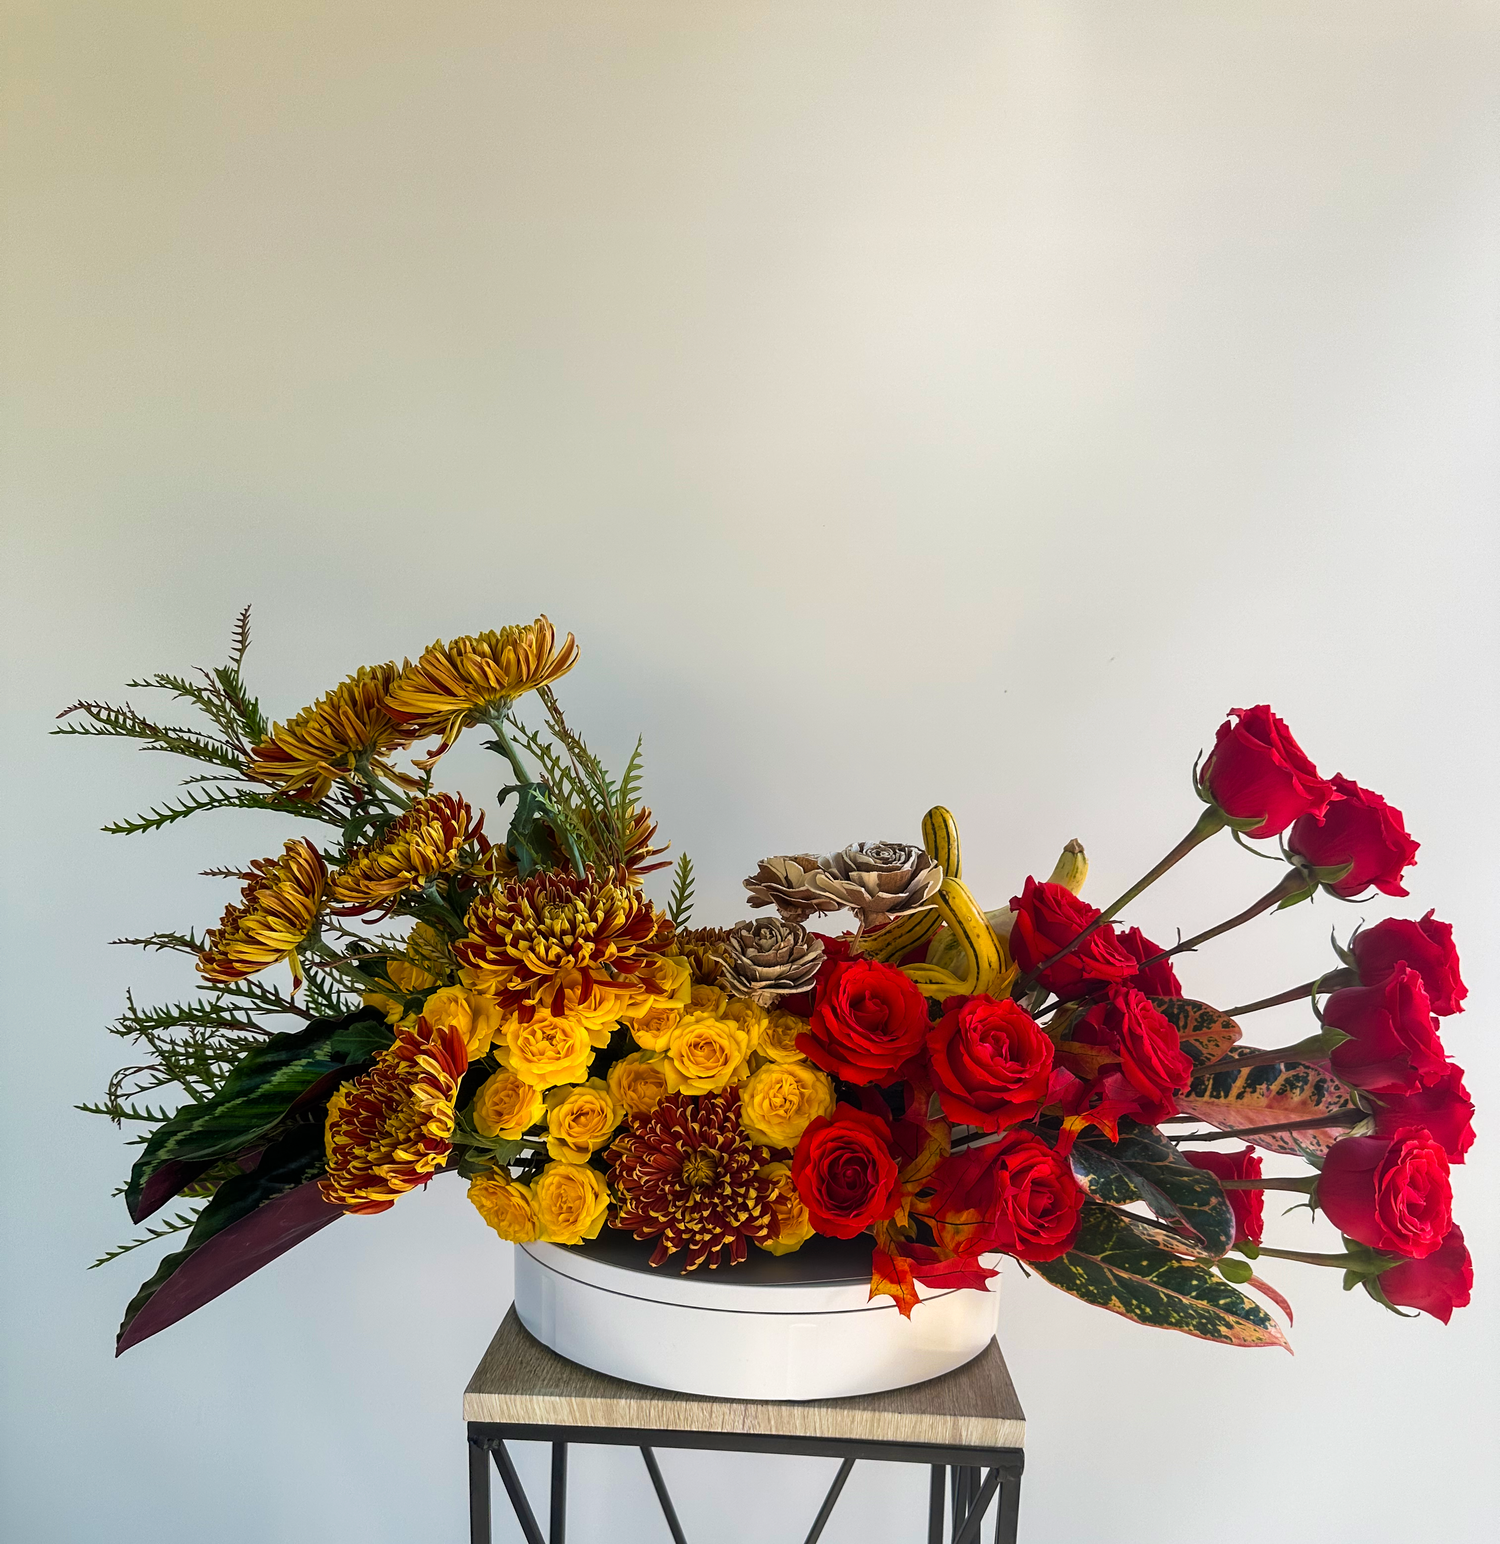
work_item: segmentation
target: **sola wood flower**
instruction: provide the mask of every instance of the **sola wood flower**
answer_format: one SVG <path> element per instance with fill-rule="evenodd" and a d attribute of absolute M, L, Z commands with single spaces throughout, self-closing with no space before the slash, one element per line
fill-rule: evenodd
<path fill-rule="evenodd" d="M 730 931 L 723 947 L 724 961 L 721 982 L 725 989 L 762 1007 L 772 1007 L 781 997 L 811 990 L 824 956 L 823 940 L 810 936 L 802 925 L 769 918 L 742 923 Z"/>
<path fill-rule="evenodd" d="M 671 924 L 631 887 L 594 876 L 592 869 L 582 877 L 559 871 L 542 872 L 509 884 L 474 903 L 467 916 L 468 935 L 453 945 L 452 954 L 467 969 L 472 985 L 496 995 L 503 1007 L 528 1023 L 539 1007 L 553 1014 L 590 1005 L 598 994 L 620 989 L 652 994 L 662 989 L 640 971 L 646 960 L 663 952 L 671 942 Z"/>
<path fill-rule="evenodd" d="M 253 975 L 284 959 L 291 964 L 295 991 L 303 979 L 296 951 L 315 926 L 323 898 L 326 877 L 323 859 L 311 842 L 296 838 L 287 842 L 282 858 L 254 860 L 248 873 L 240 902 L 226 907 L 218 927 L 209 932 L 197 962 L 198 972 L 211 982 L 232 982 Z"/>
<path fill-rule="evenodd" d="M 822 865 L 810 881 L 814 889 L 857 914 L 864 930 L 880 926 L 897 916 L 923 907 L 943 883 L 943 870 L 924 849 L 903 843 L 854 844 L 822 860 Z"/>
<path fill-rule="evenodd" d="M 373 1213 L 387 1210 L 399 1197 L 424 1182 L 445 1164 L 451 1151 L 456 1094 L 469 1060 L 463 1038 L 455 1028 L 436 1029 L 424 1019 L 397 1028 L 396 1038 L 367 1073 L 341 1086 L 330 1101 L 325 1129 L 327 1176 L 319 1186 L 325 1199 L 354 1213 Z"/>
<path fill-rule="evenodd" d="M 441 744 L 420 766 L 429 766 L 450 748 L 466 725 L 497 718 L 515 697 L 558 679 L 575 665 L 579 653 L 572 633 L 557 647 L 554 628 L 544 615 L 531 624 L 511 626 L 434 644 L 424 651 L 415 665 L 406 662 L 387 699 L 390 712 L 415 739 L 441 734 Z"/>
<path fill-rule="evenodd" d="M 756 874 L 744 880 L 751 908 L 774 905 L 784 921 L 801 924 L 815 914 L 840 910 L 844 903 L 818 889 L 816 878 L 825 860 L 818 855 L 804 853 L 796 855 L 771 857 L 760 860 Z"/>
<path fill-rule="evenodd" d="M 406 788 L 420 786 L 409 776 L 399 772 L 384 759 L 389 752 L 409 745 L 414 737 L 387 711 L 386 698 L 397 677 L 397 666 L 390 664 L 362 668 L 283 725 L 274 725 L 268 736 L 253 748 L 248 768 L 250 775 L 297 797 L 316 802 L 327 794 L 336 780 L 348 778 L 359 761 L 365 761 L 371 770 Z"/>
<path fill-rule="evenodd" d="M 770 1160 L 769 1150 L 753 1143 L 740 1127 L 738 1090 L 733 1088 L 694 1099 L 677 1094 L 663 1099 L 651 1115 L 634 1120 L 608 1150 L 613 1182 L 620 1199 L 616 1225 L 640 1239 L 658 1239 L 650 1264 L 659 1266 L 678 1250 L 686 1250 L 686 1271 L 703 1264 L 743 1263 L 748 1244 L 776 1237 L 779 1225 L 773 1202 L 775 1182 L 760 1171 Z"/>
<path fill-rule="evenodd" d="M 488 848 L 482 834 L 483 815 L 476 820 L 471 808 L 462 798 L 444 793 L 417 800 L 387 831 L 379 842 L 357 850 L 346 865 L 331 876 L 327 890 L 345 914 L 389 912 L 402 892 L 421 888 L 429 879 L 458 869 L 462 850 L 469 843 Z"/>

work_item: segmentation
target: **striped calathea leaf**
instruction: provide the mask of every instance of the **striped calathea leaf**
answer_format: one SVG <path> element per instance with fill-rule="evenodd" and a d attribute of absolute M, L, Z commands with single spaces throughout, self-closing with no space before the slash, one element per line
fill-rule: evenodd
<path fill-rule="evenodd" d="M 245 1160 L 268 1141 L 291 1114 L 319 1103 L 339 1084 L 363 1068 L 393 1038 L 379 1013 L 370 1008 L 337 1019 L 313 1021 L 299 1032 L 275 1035 L 244 1058 L 211 1101 L 183 1106 L 151 1135 L 133 1169 L 124 1196 L 133 1221 L 140 1222 L 224 1160 Z"/>
<path fill-rule="evenodd" d="M 1057 1287 L 1085 1301 L 1149 1326 L 1175 1330 L 1198 1338 L 1238 1346 L 1280 1346 L 1290 1349 L 1280 1329 L 1265 1311 L 1209 1267 L 1158 1246 L 1137 1233 L 1128 1220 L 1103 1205 L 1089 1204 L 1085 1209 L 1080 1236 L 1073 1249 L 1056 1260 L 1030 1263 L 1029 1268 Z"/>
<path fill-rule="evenodd" d="M 1209 1005 L 1193 999 L 1154 997 L 1149 1000 L 1178 1032 L 1183 1049 L 1197 1067 L 1203 1067 L 1225 1056 L 1240 1041 L 1241 1031 L 1237 1022 Z"/>
<path fill-rule="evenodd" d="M 1329 1115 L 1347 1115 L 1358 1110 L 1343 1083 L 1312 1063 L 1289 1061 L 1238 1068 L 1231 1067 L 1195 1077 L 1187 1091 L 1176 1097 L 1180 1113 L 1225 1131 L 1291 1123 Z M 1350 1133 L 1348 1119 L 1321 1127 L 1247 1135 L 1245 1140 L 1267 1150 L 1319 1162 L 1334 1143 Z"/>

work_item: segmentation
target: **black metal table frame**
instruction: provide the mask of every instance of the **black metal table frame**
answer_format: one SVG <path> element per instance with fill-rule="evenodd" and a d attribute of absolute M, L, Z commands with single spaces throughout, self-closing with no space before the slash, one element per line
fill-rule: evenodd
<path fill-rule="evenodd" d="M 470 1544 L 492 1544 L 489 1459 L 493 1458 L 527 1544 L 565 1544 L 568 1445 L 634 1446 L 640 1450 L 674 1544 L 687 1542 L 654 1453 L 657 1447 L 838 1458 L 841 1465 L 806 1537 L 806 1544 L 817 1543 L 857 1460 L 918 1464 L 931 1467 L 927 1544 L 944 1544 L 945 1512 L 952 1512 L 951 1544 L 978 1544 L 985 1514 L 998 1498 L 994 1544 L 1016 1544 L 1024 1454 L 1021 1449 L 711 1432 L 509 1423 L 468 1423 Z M 548 1442 L 551 1446 L 550 1504 L 546 1536 L 540 1529 L 506 1444 L 510 1441 Z"/>

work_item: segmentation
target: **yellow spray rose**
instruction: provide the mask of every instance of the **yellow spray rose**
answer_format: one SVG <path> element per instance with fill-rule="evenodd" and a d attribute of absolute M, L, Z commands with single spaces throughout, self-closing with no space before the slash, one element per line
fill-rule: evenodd
<path fill-rule="evenodd" d="M 766 1061 L 785 1064 L 805 1061 L 806 1057 L 796 1044 L 797 1036 L 808 1032 L 809 1024 L 805 1018 L 784 1010 L 776 1010 L 769 1013 L 766 1024 L 755 1047 L 757 1054 Z"/>
<path fill-rule="evenodd" d="M 692 989 L 691 968 L 686 960 L 676 955 L 649 955 L 642 964 L 634 980 L 638 984 L 623 1008 L 621 1016 L 628 1021 L 642 1016 L 656 1005 L 687 1006 Z M 640 989 L 646 984 L 658 989 L 653 991 Z"/>
<path fill-rule="evenodd" d="M 520 1243 L 536 1240 L 539 1235 L 539 1218 L 536 1197 L 531 1186 L 511 1179 L 500 1171 L 471 1178 L 468 1192 L 469 1199 L 490 1227 L 504 1240 Z"/>
<path fill-rule="evenodd" d="M 539 1089 L 547 1089 L 561 1084 L 581 1082 L 587 1077 L 596 1042 L 587 1023 L 575 1017 L 557 1017 L 538 1011 L 528 1023 L 521 1023 L 517 1016 L 508 1020 L 495 1038 L 492 1048 L 501 1065 L 511 1070 L 521 1079 Z"/>
<path fill-rule="evenodd" d="M 748 1037 L 745 1031 L 733 1023 L 691 1011 L 671 1032 L 663 1048 L 664 1059 L 663 1070 L 670 1092 L 696 1095 L 714 1092 L 742 1079 L 748 1071 Z"/>
<path fill-rule="evenodd" d="M 625 1108 L 604 1081 L 594 1078 L 581 1085 L 554 1089 L 546 1098 L 549 1157 L 561 1162 L 583 1164 L 610 1139 L 625 1114 Z"/>
<path fill-rule="evenodd" d="M 747 1033 L 749 1051 L 755 1054 L 767 1026 L 768 1015 L 764 1008 L 746 999 L 729 999 L 718 1017 L 736 1024 Z"/>
<path fill-rule="evenodd" d="M 608 1074 L 608 1087 L 630 1116 L 639 1117 L 651 1114 L 668 1092 L 661 1055 L 643 1050 L 627 1055 L 611 1067 Z"/>
<path fill-rule="evenodd" d="M 770 1206 L 780 1225 L 777 1238 L 756 1241 L 760 1247 L 776 1256 L 796 1252 L 814 1232 L 806 1209 L 792 1179 L 789 1166 L 783 1162 L 773 1162 L 760 1167 L 759 1174 L 774 1181 L 776 1187 L 770 1198 Z"/>
<path fill-rule="evenodd" d="M 509 1070 L 502 1070 L 488 1079 L 477 1092 L 472 1108 L 472 1120 L 477 1130 L 486 1137 L 510 1140 L 517 1138 L 545 1117 L 546 1107 L 542 1092 Z"/>
<path fill-rule="evenodd" d="M 562 1245 L 574 1245 L 597 1236 L 603 1226 L 610 1203 L 610 1197 L 602 1174 L 585 1164 L 552 1161 L 533 1183 L 539 1226 L 538 1238 L 542 1241 Z"/>
<path fill-rule="evenodd" d="M 773 1148 L 794 1149 L 813 1118 L 831 1116 L 836 1102 L 832 1081 L 824 1072 L 804 1062 L 787 1064 L 767 1063 L 750 1077 L 741 1090 L 741 1125 L 753 1141 Z"/>
<path fill-rule="evenodd" d="M 681 1021 L 684 1013 L 683 1007 L 677 1003 L 659 999 L 627 1021 L 633 1039 L 644 1051 L 653 1052 L 661 1050 L 672 1032 Z"/>
<path fill-rule="evenodd" d="M 441 937 L 430 924 L 418 922 L 407 941 L 405 955 L 384 962 L 385 974 L 402 996 L 398 997 L 377 991 L 364 994 L 363 1003 L 381 1010 L 389 1023 L 394 1025 L 407 1015 L 403 998 L 426 992 L 438 986 L 451 969 Z"/>
<path fill-rule="evenodd" d="M 687 1006 L 689 1010 L 716 1018 L 722 1017 L 729 1000 L 727 993 L 713 986 L 702 984 L 695 984 L 692 988 Z"/>
<path fill-rule="evenodd" d="M 498 1002 L 493 998 L 463 986 L 449 986 L 432 993 L 425 1001 L 421 1013 L 434 1028 L 456 1028 L 464 1038 L 471 1063 L 489 1051 L 494 1036 L 504 1021 L 505 1015 Z"/>

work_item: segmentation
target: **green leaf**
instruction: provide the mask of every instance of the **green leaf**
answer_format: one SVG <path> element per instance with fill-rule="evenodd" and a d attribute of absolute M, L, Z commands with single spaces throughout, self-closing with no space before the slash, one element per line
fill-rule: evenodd
<path fill-rule="evenodd" d="M 316 1021 L 297 1033 L 275 1035 L 244 1057 L 211 1100 L 182 1107 L 151 1136 L 133 1170 L 125 1192 L 133 1221 L 141 1222 L 213 1161 L 241 1153 L 274 1130 L 298 1101 L 311 1096 L 320 1084 L 329 1087 L 349 1076 L 393 1037 L 375 1010 L 364 1010 L 344 1020 Z"/>
<path fill-rule="evenodd" d="M 1153 1129 L 1124 1122 L 1120 1139 L 1115 1145 L 1091 1133 L 1074 1147 L 1085 1149 L 1085 1161 L 1111 1170 L 1116 1180 L 1109 1193 L 1094 1196 L 1098 1200 L 1127 1205 L 1116 1197 L 1123 1185 L 1128 1184 L 1159 1220 L 1189 1230 L 1215 1258 L 1226 1253 L 1233 1243 L 1235 1227 L 1233 1211 L 1215 1175 L 1195 1167 L 1174 1146 Z M 1095 1195 L 1087 1183 L 1084 1190 Z"/>
<path fill-rule="evenodd" d="M 688 921 L 693 907 L 695 882 L 693 864 L 685 852 L 679 856 L 675 866 L 671 896 L 668 911 L 669 918 L 676 928 L 684 927 Z"/>
<path fill-rule="evenodd" d="M 1290 1349 L 1278 1326 L 1259 1306 L 1205 1265 L 1181 1259 L 1141 1239 L 1122 1218 L 1102 1206 L 1088 1205 L 1079 1239 L 1073 1250 L 1053 1261 L 1028 1262 L 1031 1269 L 1055 1286 L 1083 1300 L 1149 1326 L 1174 1330 L 1203 1339 L 1236 1346 L 1278 1345 Z"/>
<path fill-rule="evenodd" d="M 1195 1078 L 1186 1092 L 1176 1097 L 1180 1112 L 1225 1131 L 1301 1120 L 1354 1109 L 1346 1088 L 1334 1077 L 1308 1062 L 1281 1062 L 1223 1071 Z M 1348 1134 L 1347 1124 L 1246 1137 L 1246 1141 L 1268 1150 L 1319 1162 L 1335 1141 Z"/>
<path fill-rule="evenodd" d="M 1204 1066 L 1221 1058 L 1240 1041 L 1241 1029 L 1236 1022 L 1211 1006 L 1192 999 L 1154 997 L 1149 1000 L 1177 1030 L 1184 1050 L 1196 1066 Z"/>

